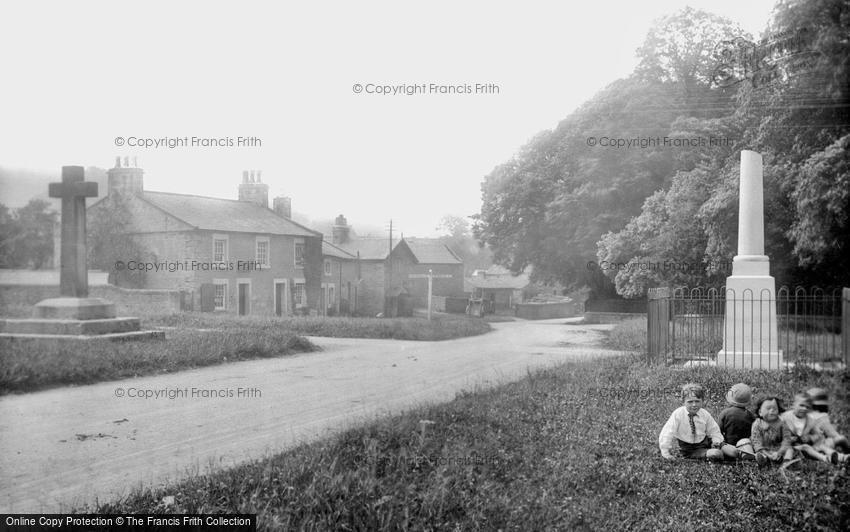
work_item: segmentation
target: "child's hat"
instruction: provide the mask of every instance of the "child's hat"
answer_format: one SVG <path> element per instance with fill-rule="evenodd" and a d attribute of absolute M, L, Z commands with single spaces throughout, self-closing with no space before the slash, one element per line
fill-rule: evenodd
<path fill-rule="evenodd" d="M 734 406 L 745 407 L 750 403 L 752 394 L 750 387 L 744 383 L 740 383 L 733 385 L 726 395 L 726 401 Z"/>
<path fill-rule="evenodd" d="M 811 388 L 806 392 L 811 398 L 813 405 L 828 405 L 828 395 L 827 391 L 821 388 Z"/>

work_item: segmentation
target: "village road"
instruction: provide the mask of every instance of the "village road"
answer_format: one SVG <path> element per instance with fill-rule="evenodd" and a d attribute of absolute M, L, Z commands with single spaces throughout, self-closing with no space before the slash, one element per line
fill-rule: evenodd
<path fill-rule="evenodd" d="M 567 360 L 616 354 L 599 348 L 600 333 L 611 325 L 568 325 L 564 319 L 494 323 L 494 331 L 481 336 L 438 342 L 312 338 L 324 351 L 271 359 L 242 362 L 165 375 L 129 379 L 0 398 L 0 512 L 60 512 L 76 505 L 111 500 L 138 486 L 154 486 L 213 468 L 227 467 L 311 441 L 359 423 L 427 403 L 450 401 L 459 391 L 487 387 L 524 377 L 528 369 L 549 366 Z"/>

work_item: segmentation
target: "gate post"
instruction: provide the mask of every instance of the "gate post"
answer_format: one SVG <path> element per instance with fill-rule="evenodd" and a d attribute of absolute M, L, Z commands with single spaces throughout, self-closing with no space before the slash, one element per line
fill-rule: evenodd
<path fill-rule="evenodd" d="M 660 355 L 664 357 L 666 363 L 666 356 L 670 343 L 669 336 L 670 332 L 669 325 L 669 319 L 670 315 L 669 308 L 670 289 L 666 287 L 652 288 L 648 290 L 647 317 L 647 346 L 648 362 L 656 361 Z"/>

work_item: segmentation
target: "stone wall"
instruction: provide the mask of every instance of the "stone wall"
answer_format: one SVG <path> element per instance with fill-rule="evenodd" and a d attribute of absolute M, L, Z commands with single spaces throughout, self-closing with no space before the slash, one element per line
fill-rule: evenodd
<path fill-rule="evenodd" d="M 176 290 L 128 289 L 107 285 L 90 287 L 89 296 L 95 298 L 103 298 L 115 303 L 118 316 L 148 316 L 177 313 L 181 311 L 181 300 L 188 304 L 191 300 L 190 293 Z M 7 317 L 28 318 L 33 316 L 33 305 L 45 299 L 59 297 L 59 287 L 39 285 L 2 285 L 0 289 L 0 315 Z"/>
<path fill-rule="evenodd" d="M 525 319 L 546 319 L 572 317 L 579 315 L 578 305 L 574 302 L 561 302 L 557 303 L 524 303 L 516 305 L 516 316 Z"/>

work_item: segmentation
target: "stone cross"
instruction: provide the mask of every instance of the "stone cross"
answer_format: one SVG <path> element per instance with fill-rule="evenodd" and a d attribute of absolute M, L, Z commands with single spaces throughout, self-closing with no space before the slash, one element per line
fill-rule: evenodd
<path fill-rule="evenodd" d="M 85 298 L 88 294 L 86 230 L 86 209 L 85 202 L 87 197 L 96 197 L 98 193 L 98 183 L 84 181 L 84 168 L 79 166 L 62 166 L 62 183 L 49 183 L 49 197 L 62 198 L 61 216 L 60 294 L 65 297 Z"/>

